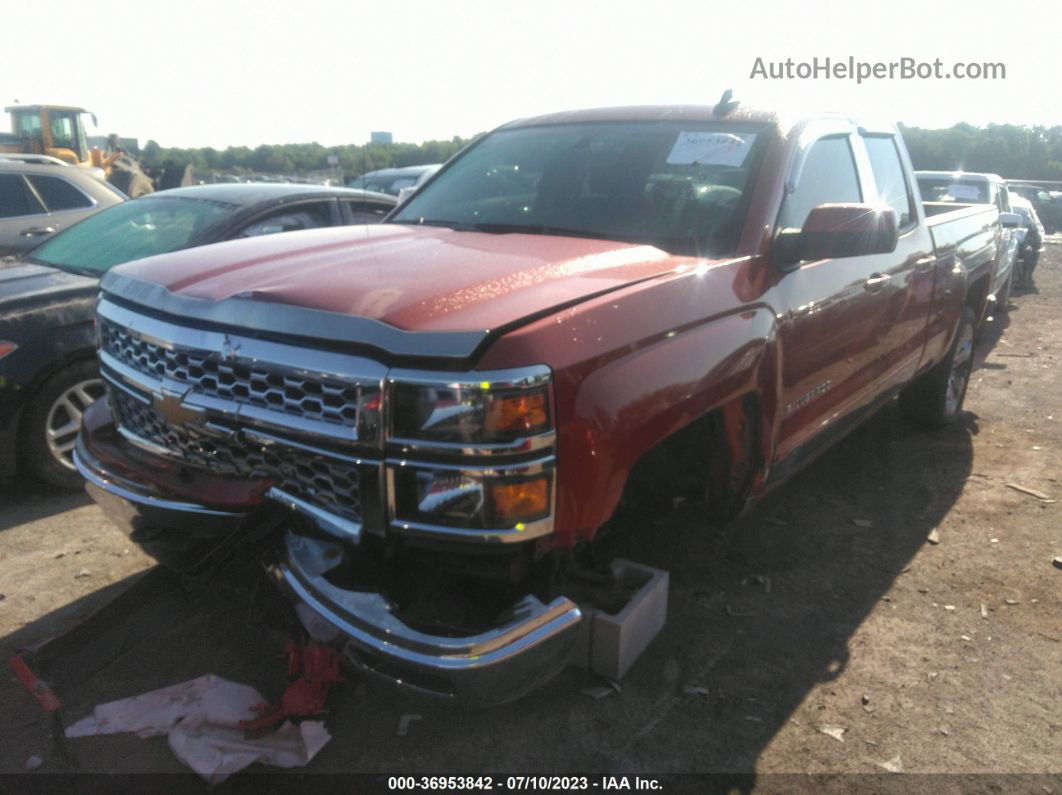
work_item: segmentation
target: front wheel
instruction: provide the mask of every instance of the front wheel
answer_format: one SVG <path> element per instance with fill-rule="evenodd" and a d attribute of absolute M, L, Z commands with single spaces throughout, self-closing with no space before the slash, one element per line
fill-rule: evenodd
<path fill-rule="evenodd" d="M 38 477 L 57 487 L 70 490 L 80 489 L 84 482 L 73 465 L 73 449 L 81 424 L 82 415 L 88 406 L 103 395 L 104 389 L 95 361 L 81 360 L 69 364 L 46 380 L 34 397 L 23 418 L 21 430 L 23 461 Z"/>
<path fill-rule="evenodd" d="M 925 425 L 942 426 L 952 423 L 960 413 L 972 371 L 973 361 L 975 318 L 973 310 L 966 306 L 963 311 L 954 341 L 945 358 L 931 369 L 907 386 L 900 394 L 900 410 L 910 418 Z"/>

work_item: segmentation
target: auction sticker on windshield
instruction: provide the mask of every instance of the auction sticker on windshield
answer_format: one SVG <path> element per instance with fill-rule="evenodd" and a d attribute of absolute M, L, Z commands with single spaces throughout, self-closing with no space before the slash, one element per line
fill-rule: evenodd
<path fill-rule="evenodd" d="M 739 134 L 716 132 L 690 131 L 681 131 L 666 161 L 673 165 L 688 165 L 697 164 L 731 166 L 738 167 L 742 165 L 755 140 L 756 133 Z"/>

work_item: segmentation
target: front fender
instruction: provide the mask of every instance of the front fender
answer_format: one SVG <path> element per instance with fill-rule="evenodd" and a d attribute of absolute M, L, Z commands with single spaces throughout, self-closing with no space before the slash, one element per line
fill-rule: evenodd
<path fill-rule="evenodd" d="M 719 317 L 689 330 L 668 334 L 593 371 L 572 385 L 570 420 L 561 428 L 558 446 L 558 541 L 564 545 L 589 536 L 613 514 L 632 468 L 641 456 L 672 434 L 709 412 L 753 392 L 762 406 L 761 430 L 769 429 L 778 397 L 771 354 L 775 326 L 774 313 L 762 306 Z M 759 438 L 768 439 L 771 434 L 763 432 Z"/>

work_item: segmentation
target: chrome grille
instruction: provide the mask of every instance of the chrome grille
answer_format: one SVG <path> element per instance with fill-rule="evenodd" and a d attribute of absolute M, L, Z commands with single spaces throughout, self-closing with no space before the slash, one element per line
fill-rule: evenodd
<path fill-rule="evenodd" d="M 99 323 L 101 348 L 121 363 L 139 372 L 160 380 L 166 378 L 190 386 L 194 393 L 355 429 L 358 423 L 360 404 L 367 433 L 375 433 L 373 418 L 378 407 L 372 405 L 379 393 L 351 383 L 317 377 L 238 359 L 223 359 L 220 353 L 172 348 L 153 343 L 101 317 Z"/>
<path fill-rule="evenodd" d="M 109 387 L 109 400 L 116 420 L 125 431 L 169 451 L 186 463 L 224 475 L 253 479 L 269 479 L 286 492 L 337 515 L 356 520 L 361 518 L 358 471 L 354 462 L 340 457 L 336 458 L 281 444 L 260 445 L 238 436 L 227 437 L 204 434 L 184 426 L 168 424 L 154 409 L 118 389 Z"/>

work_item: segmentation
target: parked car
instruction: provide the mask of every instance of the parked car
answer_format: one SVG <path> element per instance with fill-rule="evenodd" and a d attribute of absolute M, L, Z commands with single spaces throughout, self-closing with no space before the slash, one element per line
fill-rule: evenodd
<path fill-rule="evenodd" d="M 405 188 L 417 188 L 441 168 L 441 164 L 430 164 L 406 167 L 381 169 L 369 172 L 349 182 L 348 187 L 380 192 L 397 196 Z"/>
<path fill-rule="evenodd" d="M 1038 185 L 1022 183 L 1008 183 L 1012 194 L 1017 194 L 1031 202 L 1047 233 L 1053 233 L 1062 228 L 1062 193 L 1048 189 Z"/>
<path fill-rule="evenodd" d="M 1006 312 L 1017 276 L 1016 264 L 1024 234 L 1021 217 L 1012 210 L 1009 190 L 1005 181 L 999 175 L 965 172 L 947 172 L 917 171 L 916 177 L 923 200 L 936 205 L 944 205 L 941 209 L 974 204 L 993 204 L 998 208 L 1000 223 L 998 248 L 999 254 L 996 260 L 990 291 L 990 296 L 998 310 Z"/>
<path fill-rule="evenodd" d="M 723 103 L 714 107 L 644 107 L 568 112 L 510 123 L 477 140 L 369 234 L 338 230 L 233 242 L 141 260 L 106 274 L 99 307 L 100 359 L 109 397 L 88 409 L 74 458 L 95 500 L 142 547 L 172 568 L 195 567 L 210 548 L 251 531 L 269 549 L 274 580 L 343 634 L 347 659 L 384 679 L 454 700 L 492 703 L 518 698 L 567 666 L 581 619 L 575 589 L 587 587 L 584 553 L 627 493 L 646 494 L 664 510 L 679 496 L 700 498 L 717 521 L 737 516 L 896 396 L 909 418 L 934 426 L 957 420 L 970 376 L 975 324 L 985 311 L 1000 231 L 998 206 L 972 203 L 927 218 L 897 129 L 829 115 L 790 121 Z"/>
<path fill-rule="evenodd" d="M 16 261 L 0 266 L 0 477 L 13 474 L 17 458 L 40 477 L 60 487 L 80 488 L 82 481 L 74 469 L 71 455 L 83 410 L 103 392 L 96 361 L 93 324 L 100 277 L 113 266 L 145 256 L 199 246 L 216 241 L 337 225 L 376 223 L 396 204 L 391 196 L 347 189 L 276 184 L 182 187 L 152 194 L 109 208 L 54 236 Z"/>
<path fill-rule="evenodd" d="M 1019 195 L 1012 195 L 1011 201 L 1014 211 L 1021 215 L 1026 233 L 1019 252 L 1017 286 L 1028 287 L 1032 282 L 1032 276 L 1044 247 L 1045 230 L 1032 203 Z"/>
<path fill-rule="evenodd" d="M 44 239 L 101 210 L 124 201 L 126 197 L 92 169 L 72 166 L 57 160 L 40 156 L 0 156 L 0 256 L 14 255 L 34 247 Z"/>

